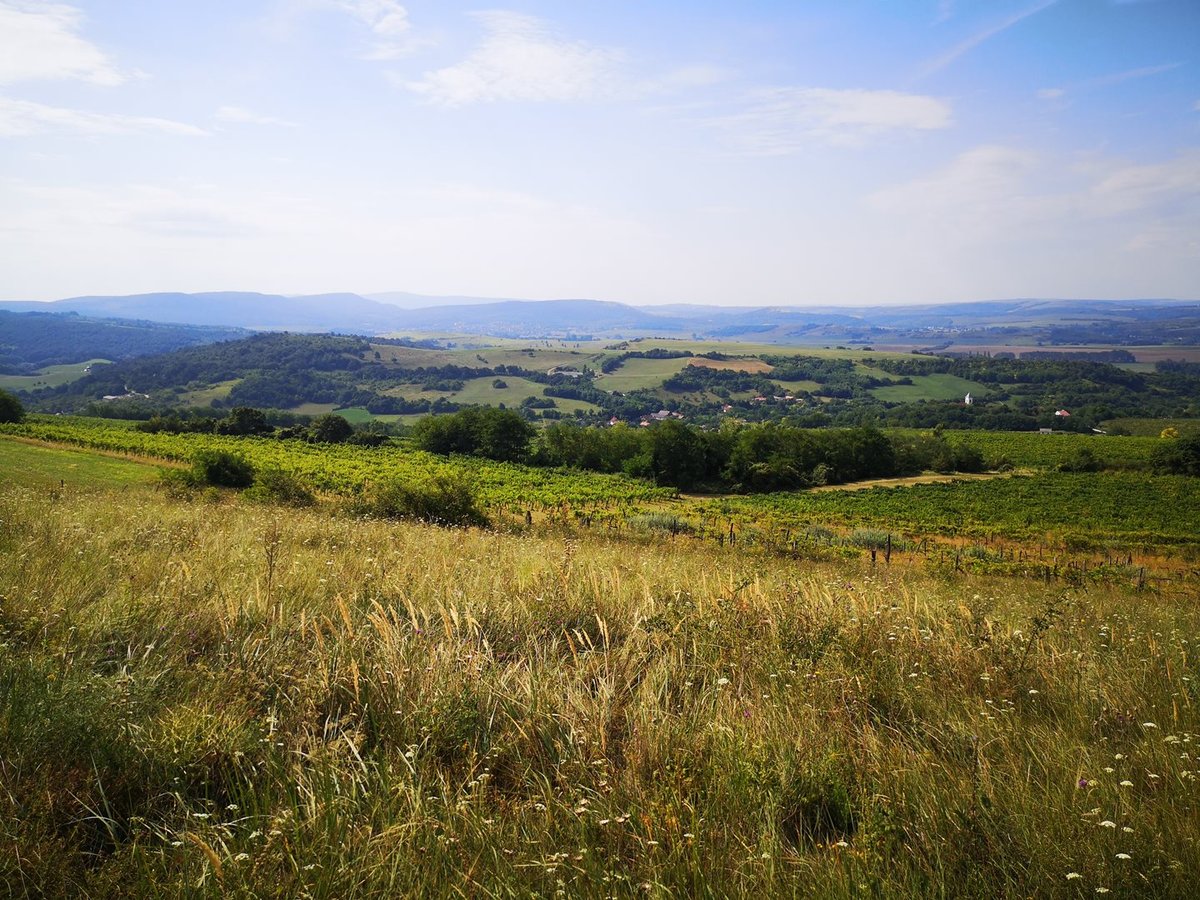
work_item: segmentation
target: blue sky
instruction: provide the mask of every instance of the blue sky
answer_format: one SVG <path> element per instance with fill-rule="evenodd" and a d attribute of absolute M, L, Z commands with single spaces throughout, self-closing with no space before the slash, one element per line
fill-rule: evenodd
<path fill-rule="evenodd" d="M 0 298 L 49 299 L 84 293 L 234 289 L 289 293 L 409 291 L 434 294 L 758 305 L 930 302 L 1008 297 L 1200 297 L 1200 4 L 1192 0 L 890 0 L 886 2 L 521 2 L 493 8 L 451 0 L 97 0 L 69 3 L 0 0 Z"/>

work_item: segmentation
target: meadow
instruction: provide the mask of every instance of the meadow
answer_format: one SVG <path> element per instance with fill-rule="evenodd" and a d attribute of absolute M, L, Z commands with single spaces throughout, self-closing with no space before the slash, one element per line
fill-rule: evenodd
<path fill-rule="evenodd" d="M 0 374 L 0 389 L 11 391 L 31 391 L 67 384 L 84 376 L 93 365 L 110 364 L 108 359 L 91 359 L 83 362 L 48 366 L 31 375 L 16 375 Z"/>
<path fill-rule="evenodd" d="M 230 495 L 184 504 L 146 487 L 115 490 L 101 481 L 53 492 L 15 480 L 0 487 L 0 880 L 14 896 L 665 896 L 976 897 L 1190 897 L 1200 862 L 1195 747 L 1200 732 L 1195 675 L 1200 616 L 1194 604 L 1102 584 L 1082 589 L 970 576 L 949 580 L 851 562 L 798 564 L 689 542 L 634 542 L 566 532 L 453 530 L 246 504 Z"/>

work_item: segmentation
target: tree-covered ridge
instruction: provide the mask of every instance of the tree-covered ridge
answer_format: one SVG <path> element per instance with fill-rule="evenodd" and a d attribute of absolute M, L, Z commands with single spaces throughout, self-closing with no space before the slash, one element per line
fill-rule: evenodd
<path fill-rule="evenodd" d="M 165 353 L 187 347 L 238 339 L 248 333 L 238 328 L 164 324 L 137 320 L 88 318 L 74 314 L 56 314 L 36 312 L 15 312 L 0 310 L 0 374 L 30 374 L 46 366 L 74 363 L 91 359 L 123 360 L 143 355 Z"/>
<path fill-rule="evenodd" d="M 804 427 L 936 427 L 1030 431 L 1042 427 L 1086 432 L 1115 417 L 1200 417 L 1200 371 L 1195 363 L 1159 362 L 1152 371 L 1080 359 L 951 358 L 926 355 L 766 353 L 738 356 L 665 347 L 631 350 L 629 343 L 591 352 L 536 350 L 475 352 L 404 341 L 402 354 L 387 344 L 355 337 L 282 333 L 261 335 L 119 362 L 59 388 L 48 388 L 28 397 L 30 406 L 45 411 L 78 411 L 102 397 L 138 394 L 147 410 L 205 404 L 224 409 L 240 406 L 294 410 L 306 404 L 359 408 L 374 416 L 447 413 L 468 405 L 518 406 L 527 419 L 558 419 L 566 415 L 594 425 L 615 418 L 634 424 L 661 411 L 685 416 L 691 423 L 714 427 L 731 418 L 752 422 L 781 421 Z M 523 380 L 508 394 L 506 378 Z M 962 402 L 967 392 L 974 393 L 972 405 Z M 1065 407 L 1072 415 L 1055 417 Z"/>

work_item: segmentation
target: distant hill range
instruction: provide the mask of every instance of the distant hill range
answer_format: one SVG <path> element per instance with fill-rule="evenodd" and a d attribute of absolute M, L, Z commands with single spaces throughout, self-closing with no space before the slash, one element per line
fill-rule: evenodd
<path fill-rule="evenodd" d="M 73 313 L 86 317 L 265 331 L 328 332 L 367 335 L 432 332 L 523 338 L 628 338 L 647 336 L 730 339 L 797 345 L 829 343 L 904 341 L 911 344 L 987 337 L 1000 329 L 1007 340 L 1024 337 L 1048 342 L 1157 343 L 1200 343 L 1200 301 L 1146 299 L 1122 301 L 1019 299 L 931 305 L 855 307 L 766 307 L 756 308 L 679 305 L 639 307 L 608 301 L 572 299 L 541 301 L 431 296 L 395 292 L 366 295 L 344 293 L 292 296 L 243 292 L 215 292 L 76 297 L 47 303 L 1 302 L 0 309 L 14 312 Z"/>

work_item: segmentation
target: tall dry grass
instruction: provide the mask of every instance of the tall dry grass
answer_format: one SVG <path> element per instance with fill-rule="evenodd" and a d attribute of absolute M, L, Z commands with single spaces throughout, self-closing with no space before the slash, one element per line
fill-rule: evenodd
<path fill-rule="evenodd" d="M 169 501 L 148 491 L 73 493 L 55 499 L 10 487 L 0 493 L 0 882 L 13 896 L 900 896 L 1193 896 L 1200 871 L 1196 689 L 1200 613 L 1194 605 L 1106 588 L 1068 594 L 1033 582 L 935 578 L 843 564 L 797 564 L 681 543 L 625 543 L 357 521 L 325 512 Z"/>

